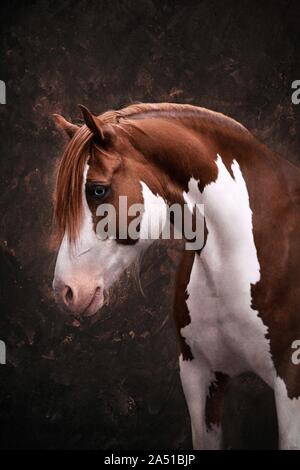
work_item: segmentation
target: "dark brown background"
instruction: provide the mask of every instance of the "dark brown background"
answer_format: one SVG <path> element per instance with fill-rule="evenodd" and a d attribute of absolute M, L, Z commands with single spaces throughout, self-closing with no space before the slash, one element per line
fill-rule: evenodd
<path fill-rule="evenodd" d="M 126 274 L 114 291 L 113 303 L 94 324 L 70 325 L 53 304 L 51 283 L 55 259 L 55 247 L 51 238 L 52 218 L 51 200 L 54 166 L 65 145 L 64 139 L 55 129 L 51 119 L 52 112 L 60 112 L 67 118 L 79 119 L 78 102 L 87 105 L 96 113 L 125 105 L 133 101 L 171 101 L 196 104 L 226 113 L 239 120 L 272 148 L 293 162 L 299 162 L 299 127 L 300 107 L 291 104 L 291 81 L 300 79 L 299 28 L 300 3 L 296 1 L 234 1 L 92 0 L 52 2 L 45 0 L 28 3 L 12 0 L 0 2 L 1 48 L 0 78 L 7 84 L 7 105 L 0 105 L 0 224 L 1 230 L 0 277 L 0 338 L 7 343 L 8 364 L 0 367 L 0 448 L 102 448 L 106 449 L 169 448 L 185 448 L 191 446 L 188 416 L 178 377 L 175 334 L 169 315 L 171 311 L 174 274 L 179 246 L 157 243 L 144 258 L 141 271 L 142 294 L 131 271 Z M 237 415 L 254 417 L 260 403 L 272 403 L 264 388 L 247 378 L 230 389 L 225 426 L 230 446 L 258 446 L 252 439 L 257 433 L 257 426 L 265 437 L 264 445 L 274 445 L 275 431 L 268 416 L 264 423 L 249 423 L 242 441 L 237 442 L 233 435 L 238 426 Z M 249 403 L 249 392 L 254 389 L 256 402 Z"/>

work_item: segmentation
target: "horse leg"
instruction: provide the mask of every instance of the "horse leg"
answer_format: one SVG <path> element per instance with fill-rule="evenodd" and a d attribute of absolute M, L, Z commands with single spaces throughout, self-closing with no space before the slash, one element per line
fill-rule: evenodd
<path fill-rule="evenodd" d="M 222 389 L 218 385 L 214 374 L 207 365 L 200 363 L 197 359 L 185 360 L 180 357 L 180 372 L 181 380 L 191 420 L 192 436 L 194 449 L 220 449 L 221 445 L 221 438 L 220 415 L 222 407 L 223 395 Z"/>
<path fill-rule="evenodd" d="M 289 398 L 287 392 L 286 386 L 281 378 L 276 378 L 274 389 L 276 404 L 279 433 L 279 448 L 283 450 L 300 450 L 300 398 Z"/>
<path fill-rule="evenodd" d="M 222 445 L 222 429 L 221 425 L 223 412 L 224 400 L 225 388 L 228 382 L 229 378 L 227 375 L 217 372 L 215 375 L 214 380 L 215 381 L 211 382 L 206 402 L 206 424 L 207 436 L 209 440 L 210 444 L 210 448 L 221 449 Z"/>

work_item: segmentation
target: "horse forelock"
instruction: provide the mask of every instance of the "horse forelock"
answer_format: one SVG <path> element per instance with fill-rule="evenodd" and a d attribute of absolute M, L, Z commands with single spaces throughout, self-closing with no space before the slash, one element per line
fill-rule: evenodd
<path fill-rule="evenodd" d="M 76 133 L 69 143 L 65 150 L 58 167 L 56 182 L 54 193 L 54 213 L 57 225 L 59 238 L 60 240 L 66 234 L 71 244 L 74 243 L 78 237 L 82 221 L 83 205 L 83 182 L 85 166 L 96 147 L 104 157 L 108 155 L 105 149 L 101 149 L 97 146 L 93 147 L 93 134 L 86 125 L 83 125 Z M 127 137 L 129 133 L 123 126 L 118 124 L 116 111 L 112 111 L 101 115 L 101 121 L 112 124 L 117 133 L 119 128 Z"/>
<path fill-rule="evenodd" d="M 78 236 L 82 217 L 82 188 L 85 165 L 88 159 L 92 135 L 91 131 L 84 125 L 77 132 L 68 145 L 64 153 L 58 168 L 54 198 L 54 210 L 60 238 L 66 234 L 71 242 L 74 242 Z"/>

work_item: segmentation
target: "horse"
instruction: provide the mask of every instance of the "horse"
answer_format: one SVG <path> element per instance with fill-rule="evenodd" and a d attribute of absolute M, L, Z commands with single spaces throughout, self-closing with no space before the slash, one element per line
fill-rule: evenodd
<path fill-rule="evenodd" d="M 177 334 L 180 376 L 190 416 L 194 449 L 220 449 L 222 444 L 222 415 L 224 395 L 228 381 L 242 373 L 254 373 L 273 389 L 278 420 L 280 449 L 300 449 L 300 367 L 292 359 L 294 341 L 300 340 L 300 172 L 298 168 L 269 149 L 239 122 L 218 112 L 186 104 L 158 103 L 140 103 L 96 116 L 80 104 L 84 124 L 79 126 L 55 114 L 56 125 L 71 138 L 59 163 L 54 198 L 54 208 L 60 240 L 53 281 L 55 298 L 60 307 L 76 316 L 91 317 L 107 303 L 107 292 L 120 276 L 154 240 L 143 237 L 121 237 L 120 233 L 128 230 L 132 215 L 117 220 L 115 237 L 97 236 L 98 208 L 110 204 L 118 214 L 120 196 L 126 196 L 130 204 L 141 204 L 144 209 L 140 215 L 137 232 L 141 235 L 143 223 L 150 218 L 153 202 L 157 212 L 171 204 L 188 205 L 192 213 L 198 204 L 204 208 L 202 213 L 204 224 L 202 245 L 196 249 L 183 249 L 177 272 L 174 299 L 174 322 Z"/>

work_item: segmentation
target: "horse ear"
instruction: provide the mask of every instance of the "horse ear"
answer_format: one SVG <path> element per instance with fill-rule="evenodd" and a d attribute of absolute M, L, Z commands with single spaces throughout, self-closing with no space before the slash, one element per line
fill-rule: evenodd
<path fill-rule="evenodd" d="M 67 120 L 60 115 L 58 114 L 53 114 L 54 119 L 56 124 L 58 128 L 63 129 L 69 137 L 70 138 L 72 138 L 77 131 L 78 131 L 80 127 L 67 121 Z"/>
<path fill-rule="evenodd" d="M 113 142 L 115 138 L 115 133 L 112 126 L 101 121 L 101 119 L 93 115 L 84 105 L 79 105 L 82 112 L 85 123 L 90 130 L 93 134 L 95 141 L 101 145 L 107 146 Z"/>

